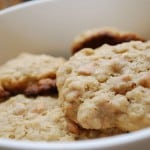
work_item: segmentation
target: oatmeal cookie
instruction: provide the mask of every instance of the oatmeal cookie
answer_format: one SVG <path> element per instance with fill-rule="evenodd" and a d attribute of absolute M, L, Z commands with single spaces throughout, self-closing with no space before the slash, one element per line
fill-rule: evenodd
<path fill-rule="evenodd" d="M 83 129 L 71 121 L 66 118 L 63 111 L 59 101 L 57 97 L 43 96 L 39 96 L 35 98 L 30 98 L 26 97 L 23 95 L 18 95 L 8 99 L 8 100 L 0 103 L 0 138 L 6 138 L 20 140 L 43 141 L 68 141 L 81 140 L 97 138 L 105 137 L 123 133 L 123 132 L 119 130 L 114 128 L 100 131 L 96 130 L 89 130 Z"/>
<path fill-rule="evenodd" d="M 128 132 L 125 132 L 117 128 L 111 128 L 107 129 L 97 130 L 86 129 L 80 128 L 80 134 L 77 136 L 76 137 L 77 140 L 82 140 L 93 139 L 97 138 L 108 137 L 122 134 L 126 134 Z"/>
<path fill-rule="evenodd" d="M 0 99 L 3 99 L 17 94 L 22 93 L 29 96 L 34 96 L 51 92 L 56 91 L 56 72 L 59 66 L 64 63 L 65 60 L 62 58 L 58 58 L 46 55 L 42 55 L 30 54 L 25 53 L 20 55 L 16 58 L 9 61 L 5 64 L 1 66 L 0 67 Z"/>
<path fill-rule="evenodd" d="M 126 32 L 120 31 L 114 28 L 99 28 L 101 29 L 97 29 L 89 30 L 83 33 L 77 37 L 75 39 L 72 45 L 72 52 L 73 54 L 78 51 L 84 48 L 97 48 L 102 45 L 105 44 L 115 45 L 120 43 L 132 41 L 146 41 L 141 37 L 139 36 L 134 33 L 130 32 Z"/>
<path fill-rule="evenodd" d="M 46 96 L 40 96 L 36 98 L 28 98 L 23 95 L 19 95 L 12 97 L 6 101 L 0 103 L 0 137 L 3 138 L 7 138 L 21 140 L 43 141 L 57 141 L 55 140 L 64 141 L 71 141 L 75 139 L 75 138 L 74 134 L 70 133 L 67 128 L 67 121 L 64 116 L 64 114 L 60 106 L 58 99 L 54 97 Z"/>
<path fill-rule="evenodd" d="M 94 50 L 92 49 L 84 49 L 72 56 L 69 61 L 60 67 L 57 72 L 57 84 L 59 92 L 59 99 L 61 100 L 63 109 L 67 117 L 84 128 L 87 129 L 96 129 L 101 130 L 111 128 L 118 128 L 124 131 L 132 131 L 147 127 L 150 127 L 150 60 L 150 41 L 147 42 L 133 41 L 120 44 L 114 46 L 106 45 Z"/>

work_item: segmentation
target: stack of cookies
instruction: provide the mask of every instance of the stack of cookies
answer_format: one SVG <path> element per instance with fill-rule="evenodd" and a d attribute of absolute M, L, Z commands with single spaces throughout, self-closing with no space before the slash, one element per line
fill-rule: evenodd
<path fill-rule="evenodd" d="M 90 30 L 77 37 L 73 43 L 72 50 L 72 55 L 67 61 L 63 58 L 55 57 L 43 54 L 31 54 L 25 53 L 20 55 L 16 58 L 9 61 L 0 67 L 0 121 L 0 137 L 21 140 L 44 141 L 70 141 L 86 139 L 98 138 L 106 136 L 112 136 L 118 134 L 123 134 L 149 127 L 150 127 L 150 45 L 150 41 L 146 41 L 142 38 L 132 33 L 122 32 L 115 29 L 105 28 L 102 29 Z"/>

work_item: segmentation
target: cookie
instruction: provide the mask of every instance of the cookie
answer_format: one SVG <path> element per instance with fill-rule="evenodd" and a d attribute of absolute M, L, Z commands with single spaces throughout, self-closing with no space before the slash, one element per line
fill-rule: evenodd
<path fill-rule="evenodd" d="M 56 91 L 56 72 L 59 67 L 59 66 L 63 64 L 65 60 L 62 58 L 58 58 L 46 55 L 30 54 L 26 53 L 18 56 L 18 57 L 8 61 L 8 62 L 1 66 L 0 67 L 0 99 L 4 99 L 9 97 L 20 93 L 24 94 L 28 96 L 36 96 L 42 94 L 44 94 Z"/>
<path fill-rule="evenodd" d="M 83 129 L 84 128 L 80 129 L 80 133 L 79 136 L 76 137 L 77 140 L 83 140 L 92 139 L 106 137 L 110 137 L 111 135 L 111 137 L 116 135 L 125 134 L 128 132 L 125 132 L 117 128 L 112 128 L 100 130 L 91 130 Z"/>
<path fill-rule="evenodd" d="M 70 141 L 75 140 L 75 138 L 74 134 L 70 133 L 67 128 L 67 121 L 65 118 L 57 98 L 48 96 L 40 96 L 36 98 L 28 98 L 23 95 L 19 95 L 12 97 L 6 101 L 0 103 L 0 137 L 3 138 L 7 138 L 21 140 L 42 141 Z"/>
<path fill-rule="evenodd" d="M 99 47 L 104 44 L 116 45 L 117 44 L 125 42 L 133 41 L 146 41 L 143 38 L 135 34 L 136 33 L 126 32 L 120 31 L 114 28 L 99 28 L 101 29 L 97 29 L 89 30 L 83 33 L 77 37 L 75 39 L 72 45 L 72 52 L 73 54 L 80 50 L 84 48 L 94 48 L 94 49 Z"/>
<path fill-rule="evenodd" d="M 69 61 L 60 67 L 57 72 L 57 84 L 59 92 L 59 98 L 61 101 L 63 109 L 67 117 L 73 121 L 77 124 L 86 129 L 92 129 L 103 130 L 111 128 L 117 128 L 124 131 L 132 131 L 148 127 L 150 127 L 150 81 L 150 41 L 146 42 L 134 41 L 121 44 L 115 46 L 105 45 L 95 50 L 91 49 L 84 49 L 72 56 Z"/>
<path fill-rule="evenodd" d="M 119 130 L 114 128 L 100 131 L 96 130 L 89 130 L 83 129 L 78 126 L 74 123 L 67 119 L 64 114 L 60 105 L 60 103 L 57 97 L 43 96 L 39 96 L 35 98 L 28 98 L 23 95 L 18 95 L 8 99 L 7 101 L 1 102 L 0 107 L 0 138 L 6 138 L 19 140 L 42 141 L 67 141 L 82 140 L 98 138 L 112 136 L 114 135 L 123 133 L 123 132 Z"/>

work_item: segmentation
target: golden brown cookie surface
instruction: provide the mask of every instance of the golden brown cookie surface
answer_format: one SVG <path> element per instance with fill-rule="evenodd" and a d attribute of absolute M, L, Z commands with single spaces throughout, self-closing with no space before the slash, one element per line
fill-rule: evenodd
<path fill-rule="evenodd" d="M 75 139 L 74 135 L 68 131 L 67 126 L 67 121 L 65 118 L 59 103 L 58 99 L 53 97 L 47 96 L 40 96 L 36 98 L 28 98 L 22 95 L 18 95 L 13 97 L 12 97 L 6 101 L 2 102 L 0 105 L 0 137 L 3 138 L 8 138 L 20 140 L 42 141 L 71 141 Z"/>
<path fill-rule="evenodd" d="M 4 65 L 0 66 L 0 98 L 6 98 L 17 94 L 22 93 L 29 96 L 34 96 L 38 95 L 52 92 L 56 90 L 56 72 L 59 66 L 64 63 L 65 60 L 62 58 L 58 58 L 46 55 L 26 54 L 22 54 L 20 55 L 14 59 L 10 60 L 6 63 Z"/>
<path fill-rule="evenodd" d="M 123 132 L 119 130 L 114 128 L 100 131 L 94 130 L 88 130 L 79 128 L 77 125 L 69 121 L 65 116 L 59 101 L 57 97 L 43 96 L 39 96 L 35 98 L 28 98 L 23 95 L 18 95 L 8 99 L 7 101 L 1 102 L 0 107 L 0 138 L 6 138 L 20 140 L 43 141 L 70 141 L 88 139 L 98 138 L 108 136 L 112 136 L 114 135 L 123 133 Z"/>
<path fill-rule="evenodd" d="M 150 98 L 149 100 L 150 90 L 149 82 L 150 76 L 150 41 L 146 42 L 130 42 L 121 44 L 114 46 L 105 45 L 95 50 L 91 49 L 84 49 L 72 56 L 69 61 L 65 63 L 62 67 L 60 67 L 57 73 L 57 84 L 59 91 L 60 97 L 66 116 L 84 128 L 89 129 L 104 129 L 116 127 L 122 130 L 127 131 L 132 131 L 136 130 L 150 126 Z"/>

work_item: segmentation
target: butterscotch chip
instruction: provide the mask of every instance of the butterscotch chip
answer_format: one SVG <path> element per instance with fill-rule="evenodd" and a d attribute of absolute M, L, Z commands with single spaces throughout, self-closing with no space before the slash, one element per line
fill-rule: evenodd
<path fill-rule="evenodd" d="M 46 55 L 25 54 L 21 54 L 16 58 L 9 61 L 0 67 L 0 99 L 6 98 L 17 94 L 22 93 L 29 96 L 36 96 L 36 95 L 48 93 L 56 91 L 56 72 L 59 67 L 59 66 L 63 64 L 65 60 L 62 58 L 58 58 Z"/>
<path fill-rule="evenodd" d="M 72 56 L 69 61 L 60 67 L 57 73 L 57 84 L 59 92 L 59 99 L 61 100 L 63 108 L 67 117 L 83 128 L 88 129 L 92 129 L 103 130 L 112 128 L 116 128 L 125 131 L 132 131 L 147 127 L 150 127 L 150 97 L 149 99 L 150 91 L 149 81 L 150 67 L 150 41 L 146 42 L 134 41 L 121 44 L 115 46 L 105 45 L 101 47 L 94 50 L 92 49 L 84 49 Z"/>
<path fill-rule="evenodd" d="M 116 45 L 117 44 L 125 42 L 134 41 L 146 41 L 141 37 L 139 36 L 134 33 L 130 32 L 126 32 L 120 31 L 116 29 L 112 28 L 99 28 L 101 29 L 97 29 L 89 30 L 76 37 L 72 45 L 72 52 L 73 54 L 78 51 L 84 48 L 94 48 L 94 49 L 99 47 L 104 44 Z"/>
<path fill-rule="evenodd" d="M 65 119 L 64 114 L 60 106 L 58 99 L 48 96 L 40 96 L 36 98 L 28 98 L 22 95 L 19 95 L 12 97 L 6 101 L 2 102 L 1 101 L 0 108 L 0 138 L 8 138 L 20 140 L 44 141 L 70 141 L 75 140 L 75 135 L 70 132 L 69 133 L 68 126 L 67 127 L 68 122 L 66 118 Z M 73 125 L 72 128 L 74 128 Z"/>

